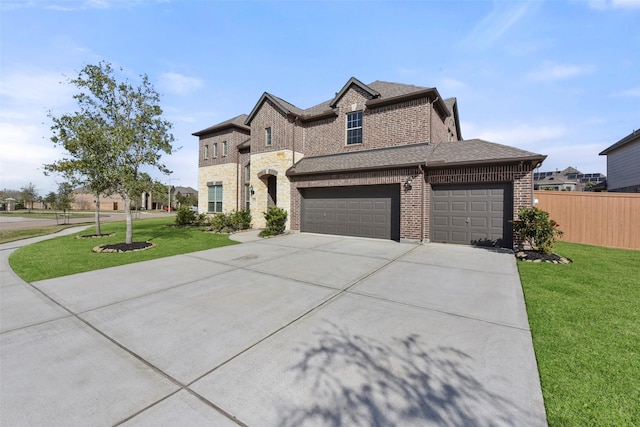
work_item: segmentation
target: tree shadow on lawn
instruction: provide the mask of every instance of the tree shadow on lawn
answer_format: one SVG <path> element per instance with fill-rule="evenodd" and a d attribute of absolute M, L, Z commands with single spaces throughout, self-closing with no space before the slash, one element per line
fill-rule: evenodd
<path fill-rule="evenodd" d="M 460 426 L 531 425 L 532 414 L 504 396 L 489 391 L 474 375 L 471 356 L 451 347 L 436 347 L 427 351 L 427 345 L 419 335 L 410 335 L 403 338 L 392 338 L 391 346 L 377 339 L 351 334 L 345 329 L 330 323 L 330 328 L 316 332 L 318 339 L 315 345 L 305 349 L 298 349 L 302 359 L 290 369 L 295 371 L 296 387 L 305 391 L 301 405 L 291 405 L 279 408 L 279 426 L 321 425 L 334 426 L 394 426 L 417 425 Z"/>

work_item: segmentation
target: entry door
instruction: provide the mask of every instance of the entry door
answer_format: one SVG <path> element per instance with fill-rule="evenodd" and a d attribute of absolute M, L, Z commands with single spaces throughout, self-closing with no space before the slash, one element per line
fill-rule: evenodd
<path fill-rule="evenodd" d="M 508 183 L 489 184 L 434 185 L 431 194 L 431 226 L 430 241 L 437 242 L 467 244 L 482 246 L 512 247 L 512 226 L 509 221 L 512 217 L 512 184 Z"/>

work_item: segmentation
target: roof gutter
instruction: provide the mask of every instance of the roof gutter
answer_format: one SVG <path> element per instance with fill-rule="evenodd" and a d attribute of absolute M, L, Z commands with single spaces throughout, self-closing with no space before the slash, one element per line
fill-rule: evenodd
<path fill-rule="evenodd" d="M 426 162 L 426 167 L 439 169 L 460 166 L 467 166 L 491 164 L 492 165 L 501 164 L 508 164 L 521 163 L 525 162 L 530 163 L 535 167 L 539 163 L 543 162 L 547 157 L 546 155 L 540 155 L 538 156 L 516 157 L 512 158 L 494 159 L 473 160 L 465 161 L 448 162 L 440 160 Z"/>

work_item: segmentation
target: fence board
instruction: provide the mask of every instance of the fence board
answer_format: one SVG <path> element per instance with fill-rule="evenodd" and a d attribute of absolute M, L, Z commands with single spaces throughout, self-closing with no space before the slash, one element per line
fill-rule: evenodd
<path fill-rule="evenodd" d="M 561 240 L 578 243 L 630 249 L 640 249 L 640 194 L 630 193 L 601 193 L 546 191 L 536 190 L 533 195 L 538 201 L 537 207 L 549 213 L 551 218 L 557 222 L 564 234 Z"/>

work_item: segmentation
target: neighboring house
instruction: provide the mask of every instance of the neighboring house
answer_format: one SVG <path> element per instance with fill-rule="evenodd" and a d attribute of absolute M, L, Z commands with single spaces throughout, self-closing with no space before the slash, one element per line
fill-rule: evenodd
<path fill-rule="evenodd" d="M 199 204 L 201 212 L 226 212 L 250 208 L 255 228 L 265 227 L 264 212 L 273 204 L 289 212 L 287 228 L 301 231 L 400 240 L 482 244 L 510 247 L 514 244 L 511 222 L 519 208 L 533 205 L 533 171 L 547 156 L 477 139 L 462 140 L 456 98 L 443 100 L 437 89 L 378 81 L 366 85 L 352 77 L 332 99 L 307 109 L 301 109 L 265 91 L 248 115 L 241 115 L 193 134 L 199 137 Z"/>
<path fill-rule="evenodd" d="M 539 172 L 534 172 L 534 190 L 571 191 L 584 191 L 590 188 L 606 181 L 606 176 L 600 173 L 583 173 L 572 167 L 568 167 L 561 171 Z"/>
<path fill-rule="evenodd" d="M 71 206 L 71 210 L 86 210 L 93 211 L 95 208 L 95 196 L 84 187 L 74 190 L 74 200 Z M 167 200 L 166 196 L 160 201 L 155 201 L 150 193 L 143 192 L 141 199 L 132 201 L 132 209 L 151 210 L 159 210 L 164 208 Z M 100 211 L 124 211 L 124 199 L 118 194 L 114 194 L 109 196 L 100 195 Z M 181 187 L 171 186 L 171 204 L 174 208 L 178 208 L 178 196 L 184 196 L 193 195 L 197 197 L 197 191 L 190 187 Z"/>
<path fill-rule="evenodd" d="M 640 193 L 640 129 L 634 131 L 614 144 L 604 150 L 598 154 L 607 156 L 607 191 L 612 192 L 623 192 Z"/>

